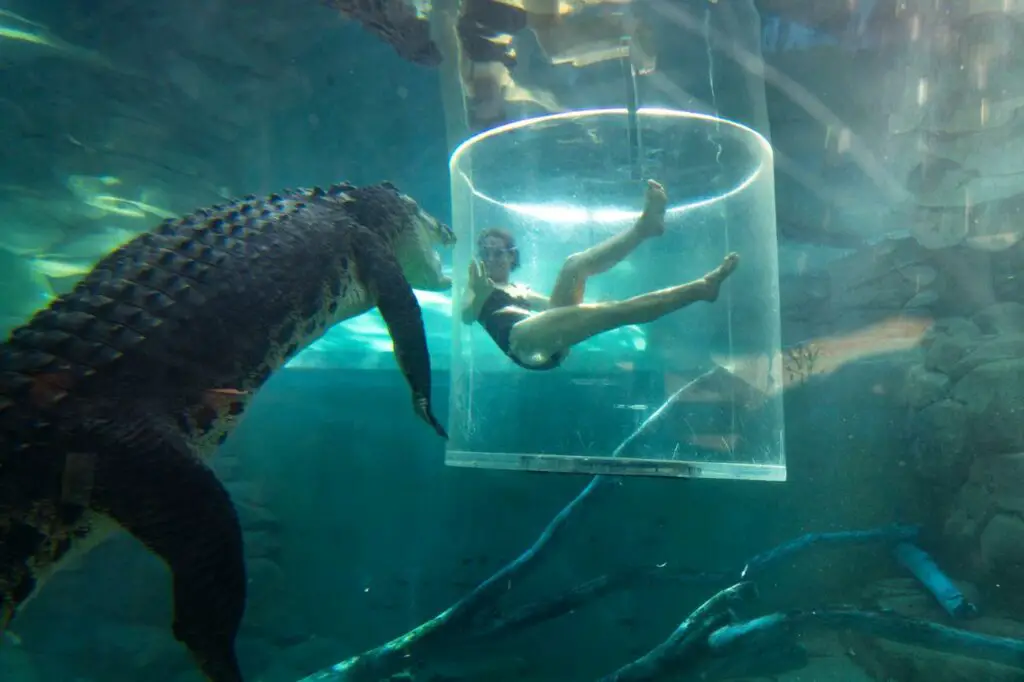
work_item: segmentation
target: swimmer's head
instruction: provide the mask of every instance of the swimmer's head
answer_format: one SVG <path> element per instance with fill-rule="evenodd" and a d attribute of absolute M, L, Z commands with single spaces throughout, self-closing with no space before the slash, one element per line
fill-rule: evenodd
<path fill-rule="evenodd" d="M 507 282 L 509 274 L 520 267 L 520 255 L 513 236 L 509 231 L 499 228 L 489 228 L 480 233 L 477 239 L 477 256 L 483 264 L 489 277 L 499 283 Z"/>

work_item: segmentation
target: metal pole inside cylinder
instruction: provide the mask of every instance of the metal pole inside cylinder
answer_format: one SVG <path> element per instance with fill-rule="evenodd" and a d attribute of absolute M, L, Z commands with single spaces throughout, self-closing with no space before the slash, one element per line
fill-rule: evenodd
<path fill-rule="evenodd" d="M 632 60 L 631 45 L 631 39 L 627 36 L 622 39 L 626 54 L 621 60 L 626 91 L 627 125 L 627 131 L 629 142 L 629 158 L 631 177 L 633 181 L 643 180 L 643 165 L 642 142 L 639 124 L 638 109 L 637 77 L 636 68 Z"/>

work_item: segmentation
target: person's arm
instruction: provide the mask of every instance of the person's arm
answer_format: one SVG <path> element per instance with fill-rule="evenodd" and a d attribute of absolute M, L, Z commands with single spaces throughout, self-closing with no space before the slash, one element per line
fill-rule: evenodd
<path fill-rule="evenodd" d="M 467 283 L 464 295 L 465 296 L 460 316 L 464 324 L 471 325 L 479 319 L 480 311 L 493 289 L 493 285 L 486 276 L 482 265 L 474 260 L 469 264 Z"/>
<path fill-rule="evenodd" d="M 550 299 L 534 291 L 524 287 L 523 290 L 524 295 L 528 302 L 530 310 L 539 311 L 547 310 L 550 306 Z"/>
<path fill-rule="evenodd" d="M 472 290 L 467 288 L 464 296 L 464 300 L 461 313 L 461 318 L 463 323 L 469 325 L 473 324 L 477 319 L 479 312 L 479 307 L 476 302 L 476 298 Z"/>

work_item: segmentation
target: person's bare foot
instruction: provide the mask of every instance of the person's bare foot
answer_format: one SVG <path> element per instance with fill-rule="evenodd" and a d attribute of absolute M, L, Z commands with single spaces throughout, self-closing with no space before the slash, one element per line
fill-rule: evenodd
<path fill-rule="evenodd" d="M 636 224 L 637 231 L 645 238 L 664 235 L 665 230 L 665 216 L 667 208 L 667 194 L 662 185 L 653 180 L 648 180 L 643 211 L 641 216 Z"/>
<path fill-rule="evenodd" d="M 705 300 L 709 302 L 717 301 L 722 283 L 733 273 L 738 266 L 739 262 L 739 255 L 734 252 L 727 255 L 716 269 L 706 274 L 703 278 L 706 288 L 706 295 Z"/>

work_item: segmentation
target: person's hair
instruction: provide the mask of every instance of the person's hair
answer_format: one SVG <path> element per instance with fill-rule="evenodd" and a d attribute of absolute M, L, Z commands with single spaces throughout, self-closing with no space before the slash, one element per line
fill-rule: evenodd
<path fill-rule="evenodd" d="M 514 271 L 520 267 L 520 254 L 513 235 L 508 230 L 501 228 L 489 228 L 484 230 L 478 235 L 477 242 L 477 248 L 479 249 L 487 238 L 497 238 L 502 240 L 505 244 L 505 246 L 512 254 L 513 259 L 510 267 L 510 271 Z"/>

